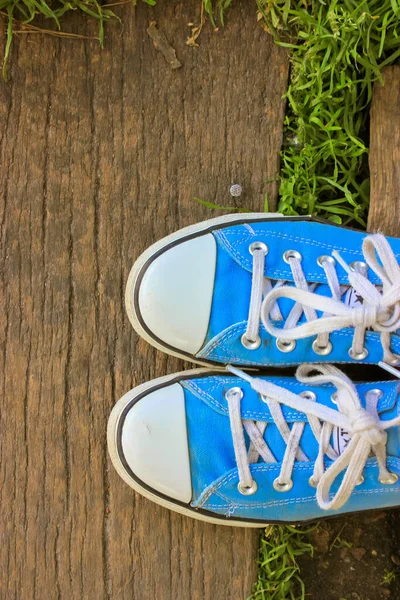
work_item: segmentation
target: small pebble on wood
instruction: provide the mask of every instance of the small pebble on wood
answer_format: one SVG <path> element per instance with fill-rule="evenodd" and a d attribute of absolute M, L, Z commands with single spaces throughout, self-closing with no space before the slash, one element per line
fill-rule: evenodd
<path fill-rule="evenodd" d="M 238 184 L 232 184 L 230 188 L 230 192 L 231 196 L 235 197 L 239 197 L 242 193 L 242 187 Z"/>

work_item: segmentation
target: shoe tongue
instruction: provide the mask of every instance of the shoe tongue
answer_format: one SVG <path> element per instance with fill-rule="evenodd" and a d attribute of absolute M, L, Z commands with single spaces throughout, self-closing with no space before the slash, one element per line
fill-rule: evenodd
<path fill-rule="evenodd" d="M 353 287 L 350 287 L 345 294 L 344 298 L 343 299 L 344 304 L 350 307 L 350 308 L 354 308 L 363 304 L 363 299 L 356 291 Z"/>
<path fill-rule="evenodd" d="M 341 301 L 347 306 L 351 308 L 355 308 L 363 305 L 363 299 L 353 287 L 349 287 L 345 293 L 341 297 Z M 294 305 L 292 300 L 285 298 L 280 298 L 278 302 L 284 321 L 289 314 Z M 324 297 L 332 298 L 332 293 L 328 285 L 324 283 L 318 285 L 314 291 L 316 295 Z M 306 322 L 306 318 L 304 312 L 303 312 L 299 320 L 299 324 Z M 317 311 L 318 316 L 322 316 L 322 311 Z"/>
<path fill-rule="evenodd" d="M 331 440 L 332 446 L 339 456 L 343 453 L 351 439 L 350 435 L 348 431 L 342 428 L 334 426 Z"/>

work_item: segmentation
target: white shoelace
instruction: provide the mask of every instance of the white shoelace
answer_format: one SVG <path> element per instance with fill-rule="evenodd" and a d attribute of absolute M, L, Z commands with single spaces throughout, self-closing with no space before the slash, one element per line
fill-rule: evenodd
<path fill-rule="evenodd" d="M 332 297 L 321 296 L 314 292 L 317 283 L 308 284 L 301 265 L 301 255 L 296 251 L 288 250 L 284 256 L 292 271 L 294 286 L 285 285 L 285 281 L 278 281 L 273 288 L 271 281 L 263 276 L 268 249 L 265 244 L 256 242 L 250 249 L 253 255 L 252 287 L 247 327 L 241 342 L 248 348 L 256 348 L 260 345 L 259 329 L 261 320 L 267 331 L 277 339 L 278 349 L 287 352 L 295 347 L 295 340 L 312 336 L 317 336 L 312 347 L 317 354 L 329 354 L 332 347 L 328 337 L 331 332 L 348 327 L 354 327 L 353 339 L 349 353 L 352 358 L 363 359 L 368 354 L 364 346 L 365 334 L 368 327 L 380 333 L 384 363 L 397 364 L 400 358 L 390 350 L 391 333 L 400 328 L 400 267 L 388 242 L 382 234 L 376 234 L 365 237 L 362 248 L 366 264 L 359 262 L 350 267 L 335 250 L 331 256 L 321 256 L 318 260 L 319 266 L 323 268 Z M 271 321 L 283 320 L 277 301 L 280 297 L 294 300 L 294 305 L 286 319 L 282 328 L 275 327 Z M 362 299 L 363 303 L 358 306 L 351 307 L 342 301 L 343 295 L 351 286 Z M 340 285 L 336 271 L 336 261 L 344 268 L 348 276 L 349 285 Z M 382 287 L 375 286 L 367 277 L 367 265 L 378 276 L 382 283 Z M 303 312 L 307 322 L 302 324 L 298 324 Z M 319 319 L 316 310 L 324 313 Z"/>
<path fill-rule="evenodd" d="M 363 481 L 362 473 L 371 452 L 376 456 L 379 470 L 379 481 L 383 484 L 394 484 L 398 479 L 397 475 L 387 470 L 386 462 L 387 429 L 400 424 L 400 417 L 383 422 L 378 417 L 377 406 L 380 395 L 379 390 L 371 390 L 366 395 L 367 409 L 363 409 L 355 386 L 345 374 L 333 366 L 303 364 L 297 369 L 296 376 L 298 381 L 318 386 L 328 382 L 337 388 L 335 395 L 338 411 L 316 402 L 315 394 L 308 392 L 299 395 L 263 379 L 255 378 L 232 366 L 227 366 L 228 370 L 249 383 L 267 405 L 276 426 L 286 444 L 286 449 L 281 464 L 281 470 L 273 485 L 277 491 L 286 492 L 293 486 L 292 473 L 296 461 L 306 462 L 310 460 L 300 447 L 301 436 L 307 421 L 318 443 L 319 448 L 310 484 L 317 489 L 316 496 L 319 507 L 325 510 L 338 510 L 347 502 L 356 485 Z M 238 489 L 242 494 L 249 495 L 257 491 L 257 482 L 253 479 L 249 464 L 257 462 L 260 455 L 267 463 L 278 462 L 263 438 L 267 423 L 260 421 L 242 420 L 241 415 L 241 400 L 243 393 L 239 386 L 226 391 L 235 456 L 239 475 Z M 349 431 L 350 441 L 341 455 L 336 452 L 330 442 L 334 426 Z M 295 423 L 289 428 L 282 411 L 281 403 L 304 414 L 307 420 Z M 337 493 L 330 499 L 332 484 L 342 471 L 346 471 Z M 326 471 L 324 465 L 324 455 L 334 461 Z M 244 429 L 251 440 L 249 450 L 246 449 Z"/>

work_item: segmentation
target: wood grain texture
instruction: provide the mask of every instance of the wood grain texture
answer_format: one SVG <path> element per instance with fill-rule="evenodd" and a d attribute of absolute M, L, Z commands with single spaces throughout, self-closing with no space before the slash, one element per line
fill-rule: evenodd
<path fill-rule="evenodd" d="M 387 235 L 400 236 L 400 66 L 390 66 L 383 71 L 384 86 L 378 83 L 375 84 L 371 112 L 370 148 L 371 197 L 368 224 L 368 231 L 381 230 Z"/>
<path fill-rule="evenodd" d="M 107 456 L 105 432 L 109 411 L 120 396 L 136 384 L 184 368 L 184 364 L 152 349 L 132 331 L 124 310 L 124 287 L 131 264 L 150 243 L 180 227 L 215 215 L 192 200 L 194 196 L 222 204 L 233 204 L 228 191 L 234 181 L 243 186 L 242 205 L 261 211 L 265 192 L 273 204 L 277 186 L 263 181 L 277 175 L 284 109 L 281 98 L 287 83 L 287 57 L 256 24 L 253 3 L 241 2 L 230 12 L 228 26 L 216 33 L 206 25 L 196 49 L 187 47 L 188 23 L 199 18 L 200 2 L 167 0 L 151 13 L 143 3 L 137 10 L 122 8 L 123 25 L 107 25 L 106 50 L 100 50 L 97 43 L 28 35 L 15 40 L 9 65 L 10 84 L 0 83 L 0 203 L 1 241 L 0 298 L 2 309 L 0 383 L 2 387 L 0 462 L 1 599 L 13 600 L 74 599 L 157 600 L 245 599 L 254 580 L 258 532 L 211 526 L 175 515 L 137 496 L 116 475 Z M 150 20 L 156 20 L 183 66 L 173 71 L 147 34 Z M 72 31 L 95 35 L 97 28 L 74 15 L 67 23 Z"/>

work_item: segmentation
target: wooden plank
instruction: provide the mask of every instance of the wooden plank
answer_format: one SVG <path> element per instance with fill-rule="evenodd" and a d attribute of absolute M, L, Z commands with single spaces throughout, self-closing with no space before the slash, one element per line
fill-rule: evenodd
<path fill-rule="evenodd" d="M 383 71 L 384 86 L 378 83 L 375 84 L 371 113 L 370 150 L 371 196 L 368 224 L 368 231 L 381 230 L 387 235 L 400 236 L 400 66 L 390 66 Z"/>
<path fill-rule="evenodd" d="M 119 479 L 108 460 L 105 437 L 106 422 L 112 406 L 125 391 L 148 379 L 182 369 L 184 363 L 157 352 L 137 338 L 126 317 L 123 298 L 125 284 L 132 261 L 153 241 L 178 228 L 212 216 L 209 210 L 193 201 L 194 196 L 223 204 L 233 203 L 227 190 L 236 181 L 243 186 L 242 205 L 262 211 L 264 194 L 268 192 L 272 206 L 277 186 L 263 181 L 276 175 L 282 138 L 283 101 L 288 72 L 287 57 L 256 24 L 253 4 L 241 2 L 230 11 L 228 26 L 216 33 L 206 24 L 198 48 L 187 47 L 188 23 L 200 18 L 198 0 L 168 1 L 152 12 L 143 3 L 135 10 L 122 7 L 123 25 L 108 25 L 105 51 L 94 42 L 25 35 L 14 41 L 9 69 L 11 84 L 0 83 L 1 299 L 4 315 L 0 372 L 2 394 L 0 451 L 1 547 L 1 598 L 38 600 L 47 597 L 62 599 L 244 599 L 254 582 L 258 532 L 210 526 L 171 513 L 139 497 Z M 155 20 L 183 66 L 173 70 L 147 33 L 150 20 Z M 71 31 L 95 34 L 97 28 L 74 15 L 67 23 Z"/>

